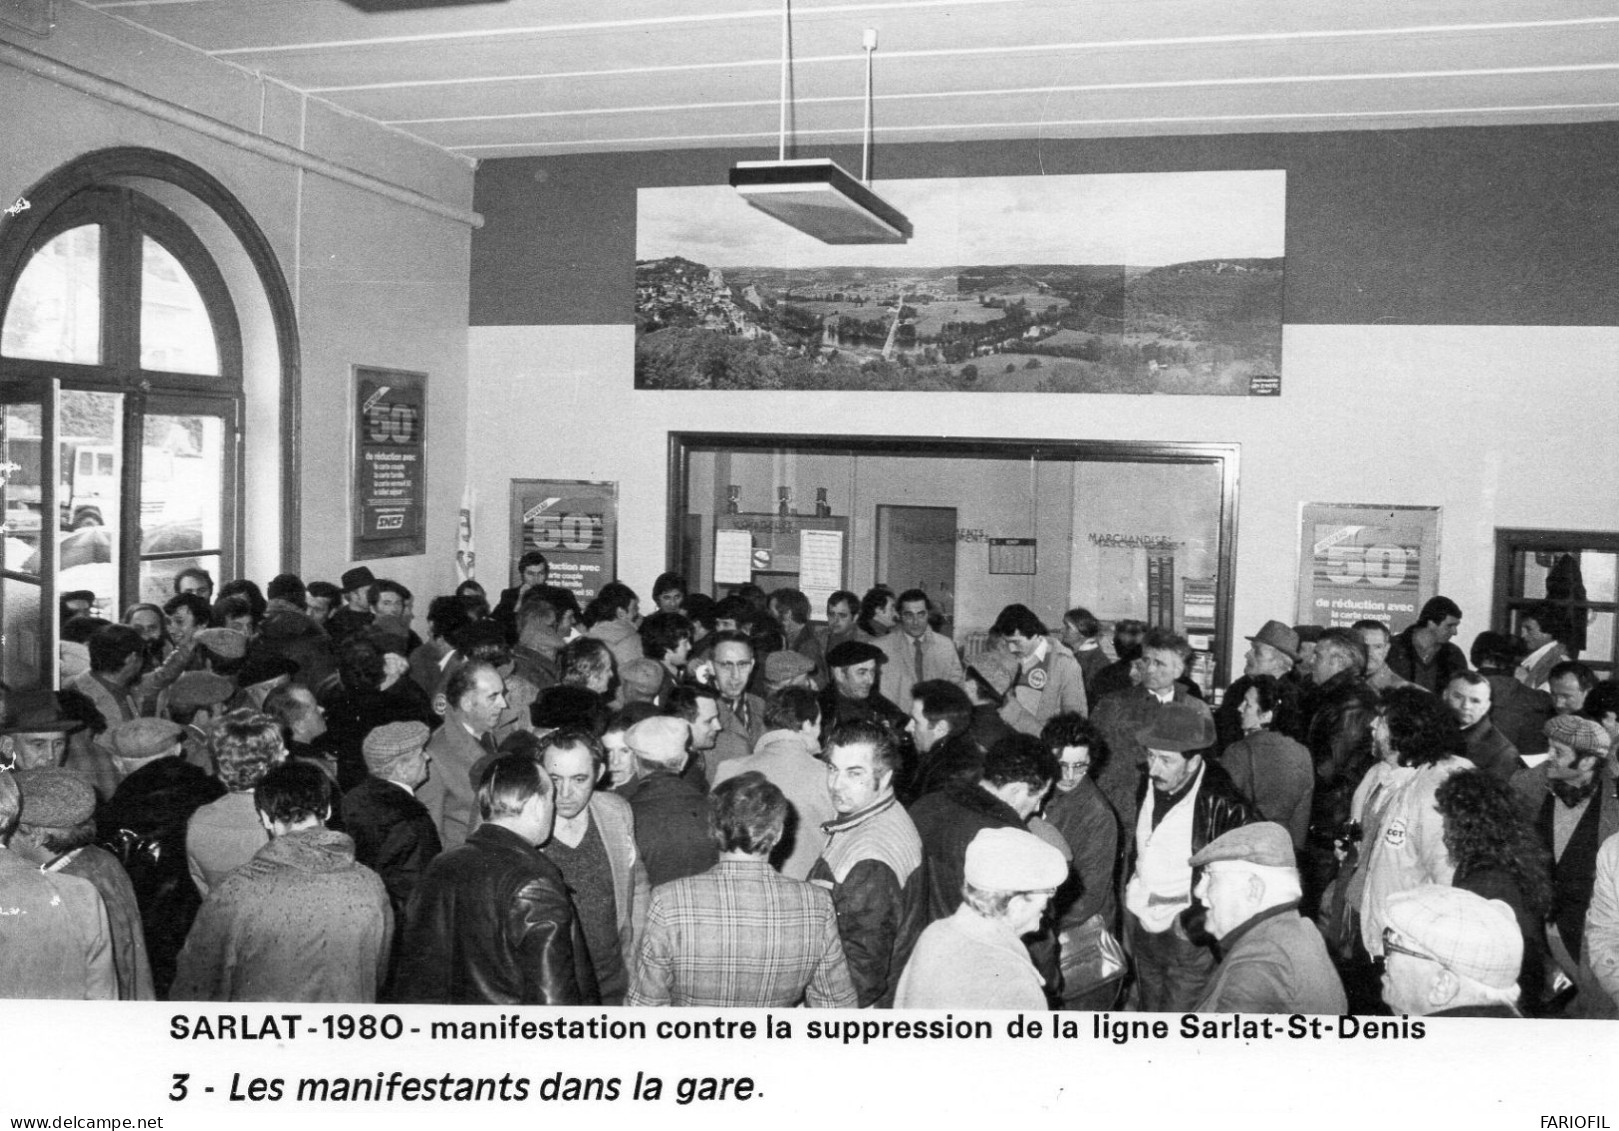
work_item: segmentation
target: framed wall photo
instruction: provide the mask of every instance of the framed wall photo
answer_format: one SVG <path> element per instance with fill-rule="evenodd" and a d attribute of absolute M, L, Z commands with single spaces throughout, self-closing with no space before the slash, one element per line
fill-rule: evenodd
<path fill-rule="evenodd" d="M 511 556 L 512 585 L 520 583 L 518 564 L 523 554 L 536 549 L 546 556 L 549 566 L 549 584 L 572 591 L 582 607 L 598 594 L 602 586 L 616 577 L 617 513 L 617 483 L 542 479 L 511 480 Z"/>
<path fill-rule="evenodd" d="M 1301 508 L 1301 540 L 1297 623 L 1346 628 L 1363 619 L 1379 620 L 1396 635 L 1414 623 L 1423 604 L 1437 592 L 1440 507 L 1305 503 Z"/>
<path fill-rule="evenodd" d="M 352 519 L 351 560 L 357 561 L 424 554 L 426 550 L 425 477 L 427 374 L 355 364 L 353 368 Z"/>

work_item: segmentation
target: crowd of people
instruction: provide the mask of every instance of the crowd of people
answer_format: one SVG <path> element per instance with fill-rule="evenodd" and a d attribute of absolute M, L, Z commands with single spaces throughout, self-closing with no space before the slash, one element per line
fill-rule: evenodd
<path fill-rule="evenodd" d="M 64 597 L 60 688 L 6 691 L 0 764 L 0 996 L 189 1000 L 1119 1010 L 1167 1012 L 1619 1017 L 1619 798 L 1614 791 L 1619 688 L 1574 658 L 1561 606 L 1524 609 L 1515 634 L 1480 632 L 1467 656 L 1453 642 L 1463 612 L 1439 596 L 1399 635 L 1375 620 L 1331 629 L 1269 621 L 1249 637 L 1243 672 L 1216 700 L 1188 676 L 1191 646 L 1168 629 L 1067 611 L 1054 632 L 1023 604 L 1002 609 L 984 645 L 964 655 L 923 590 L 832 593 L 819 625 L 802 591 L 741 586 L 720 600 L 661 575 L 645 616 L 634 590 L 613 580 L 583 607 L 532 551 L 494 603 L 475 581 L 429 601 L 420 638 L 410 590 L 356 566 L 333 585 L 282 574 L 260 588 L 186 569 L 165 605 L 133 605 L 117 625 L 92 615 L 93 593 Z"/>

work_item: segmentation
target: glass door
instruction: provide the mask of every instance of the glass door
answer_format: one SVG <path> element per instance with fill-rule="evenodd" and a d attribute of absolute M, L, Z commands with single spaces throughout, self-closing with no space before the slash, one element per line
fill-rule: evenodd
<path fill-rule="evenodd" d="M 55 382 L 47 380 L 0 380 L 0 502 L 5 521 L 0 526 L 0 680 L 7 690 L 54 686 L 56 675 L 58 523 L 62 469 L 57 433 Z"/>
<path fill-rule="evenodd" d="M 142 420 L 141 470 L 139 495 L 140 533 L 135 601 L 161 604 L 174 594 L 174 578 L 189 567 L 207 570 L 217 586 L 237 572 L 227 548 L 239 545 L 234 506 L 238 450 L 237 403 L 231 398 L 169 397 L 148 396 Z"/>

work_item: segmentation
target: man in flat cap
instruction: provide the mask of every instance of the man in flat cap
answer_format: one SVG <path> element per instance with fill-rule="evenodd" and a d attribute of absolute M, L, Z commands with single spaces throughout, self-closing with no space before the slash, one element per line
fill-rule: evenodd
<path fill-rule="evenodd" d="M 430 778 L 432 760 L 425 749 L 431 733 L 428 727 L 419 721 L 401 721 L 375 728 L 363 739 L 362 750 L 368 776 L 341 798 L 341 813 L 344 829 L 354 839 L 356 860 L 377 872 L 383 881 L 396 914 L 400 917 L 425 868 L 442 850 L 438 831 L 428 810 L 416 797 L 416 792 Z"/>
<path fill-rule="evenodd" d="M 215 724 L 228 710 L 227 704 L 236 691 L 234 682 L 210 671 L 189 671 L 182 674 L 168 690 L 165 709 L 168 718 L 183 728 L 184 754 L 187 761 L 206 771 L 212 770 L 212 737 Z"/>
<path fill-rule="evenodd" d="M 1214 969 L 1213 955 L 1191 937 L 1199 926 L 1194 909 L 1195 874 L 1189 859 L 1222 835 L 1257 818 L 1221 768 L 1202 756 L 1215 743 L 1215 728 L 1206 708 L 1173 702 L 1155 713 L 1134 738 L 1147 752 L 1147 775 L 1133 800 L 1134 823 L 1127 828 L 1131 845 L 1124 898 L 1127 943 L 1135 962 L 1138 1008 L 1148 1012 L 1185 1012 L 1202 998 Z"/>
<path fill-rule="evenodd" d="M 964 863 L 964 900 L 951 916 L 934 922 L 922 932 L 900 978 L 894 1004 L 901 1009 L 1046 1009 L 1042 976 L 1030 960 L 1022 938 L 1036 931 L 1054 892 L 1067 878 L 1068 866 L 1060 851 L 1033 834 L 1017 828 L 985 828 L 978 832 L 967 847 Z"/>
<path fill-rule="evenodd" d="M 87 879 L 41 871 L 37 864 L 9 847 L 20 817 L 22 800 L 14 774 L 0 771 L 0 904 L 8 913 L 0 916 L 0 998 L 117 999 L 118 990 L 107 915 L 101 896 Z"/>
<path fill-rule="evenodd" d="M 637 777 L 618 791 L 631 804 L 637 844 L 651 887 L 707 870 L 717 860 L 717 850 L 708 834 L 706 797 L 703 790 L 681 776 L 690 755 L 692 729 L 684 719 L 661 715 L 635 724 L 623 736 L 634 757 Z"/>
<path fill-rule="evenodd" d="M 1301 888 L 1291 835 L 1283 825 L 1268 821 L 1241 826 L 1218 837 L 1190 858 L 1189 865 L 1202 873 L 1193 893 L 1206 907 L 1205 929 L 1219 941 L 1222 959 L 1213 979 L 1195 1008 L 1195 1012 L 1341 1015 L 1348 1010 L 1343 986 L 1314 923 L 1298 915 Z"/>
<path fill-rule="evenodd" d="M 14 777 L 21 794 L 21 816 L 9 845 L 10 850 L 38 866 L 43 873 L 77 877 L 91 882 L 101 895 L 107 914 L 119 1000 L 153 1000 L 154 992 L 139 908 L 130 879 L 115 856 L 95 843 L 95 793 L 81 777 L 66 769 L 46 768 L 20 771 Z"/>
<path fill-rule="evenodd" d="M 785 649 L 772 652 L 766 657 L 764 669 L 765 688 L 768 695 L 772 695 L 790 686 L 796 686 L 814 689 L 818 686 L 815 681 L 816 662 L 797 650 Z"/>
<path fill-rule="evenodd" d="M 1547 721 L 1544 731 L 1551 751 L 1542 763 L 1516 773 L 1511 782 L 1552 861 L 1553 911 L 1546 938 L 1553 958 L 1569 978 L 1579 981 L 1585 922 L 1595 884 L 1597 853 L 1602 844 L 1619 831 L 1619 802 L 1608 760 L 1610 742 L 1607 733 L 1598 723 L 1578 715 L 1560 713 Z"/>
<path fill-rule="evenodd" d="M 1445 885 L 1424 885 L 1390 895 L 1385 910 L 1381 949 L 1386 955 L 1382 997 L 1398 1016 L 1522 1017 L 1516 1006 L 1520 991 L 1518 980 L 1524 941 L 1513 910 L 1503 901 L 1486 899 L 1476 893 Z"/>
<path fill-rule="evenodd" d="M 623 664 L 619 670 L 620 697 L 624 705 L 635 702 L 655 703 L 667 686 L 672 687 L 674 683 L 673 677 L 667 675 L 663 664 L 651 658 L 642 657 Z"/>

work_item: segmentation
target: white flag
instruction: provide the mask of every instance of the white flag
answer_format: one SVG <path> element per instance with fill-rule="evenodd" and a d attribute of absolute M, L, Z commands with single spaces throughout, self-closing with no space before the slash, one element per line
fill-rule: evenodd
<path fill-rule="evenodd" d="M 459 580 L 463 581 L 476 578 L 474 538 L 474 492 L 469 483 L 464 488 L 459 515 L 456 554 L 456 562 Z"/>

